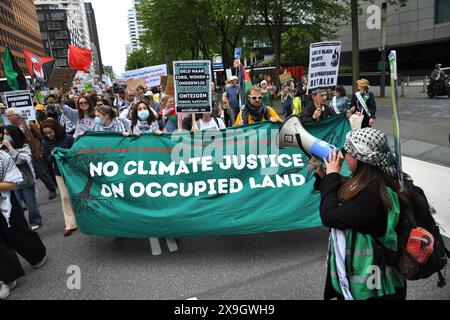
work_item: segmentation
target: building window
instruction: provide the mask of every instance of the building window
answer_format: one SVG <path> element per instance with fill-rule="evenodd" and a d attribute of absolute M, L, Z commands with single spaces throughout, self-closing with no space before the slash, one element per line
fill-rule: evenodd
<path fill-rule="evenodd" d="M 68 55 L 68 50 L 66 49 L 61 49 L 63 50 L 58 50 L 58 56 L 61 57 L 67 57 Z"/>
<path fill-rule="evenodd" d="M 54 41 L 52 44 L 53 48 L 57 49 L 58 48 L 64 48 L 64 41 L 58 40 L 59 41 Z"/>
<path fill-rule="evenodd" d="M 48 33 L 46 32 L 42 32 L 41 35 L 42 39 L 44 40 L 48 40 Z"/>
<path fill-rule="evenodd" d="M 436 0 L 436 24 L 446 23 L 450 23 L 450 1 L 448 0 Z"/>
<path fill-rule="evenodd" d="M 47 24 L 48 30 L 53 31 L 62 29 L 61 28 L 61 24 L 58 22 L 50 22 Z"/>
<path fill-rule="evenodd" d="M 42 13 L 37 13 L 37 17 L 38 21 L 42 22 L 43 21 L 45 20 L 44 14 Z"/>
<path fill-rule="evenodd" d="M 57 13 L 51 13 L 51 20 L 54 21 L 64 21 L 65 19 L 64 20 L 65 16 L 64 13 L 60 12 L 55 12 Z"/>
<path fill-rule="evenodd" d="M 68 36 L 68 32 L 66 31 L 59 31 L 55 33 L 55 38 L 58 39 L 66 39 Z"/>
<path fill-rule="evenodd" d="M 55 65 L 57 67 L 66 67 L 67 65 L 67 59 L 57 59 Z"/>

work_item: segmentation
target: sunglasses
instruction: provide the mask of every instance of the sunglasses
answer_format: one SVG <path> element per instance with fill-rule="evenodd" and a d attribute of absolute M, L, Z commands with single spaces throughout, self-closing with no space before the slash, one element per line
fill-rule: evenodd
<path fill-rule="evenodd" d="M 254 101 L 258 101 L 262 100 L 262 96 L 248 96 Z"/>

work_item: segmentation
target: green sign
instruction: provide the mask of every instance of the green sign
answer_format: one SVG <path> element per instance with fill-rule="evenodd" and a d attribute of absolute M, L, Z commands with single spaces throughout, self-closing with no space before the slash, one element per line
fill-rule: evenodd
<path fill-rule="evenodd" d="M 257 124 L 219 131 L 187 132 L 162 136 L 148 135 L 124 137 L 117 133 L 91 132 L 79 138 L 70 150 L 57 149 L 56 156 L 58 164 L 66 183 L 81 232 L 88 235 L 137 238 L 232 235 L 282 231 L 321 226 L 319 213 L 320 193 L 313 191 L 314 173 L 307 168 L 309 158 L 297 148 L 276 149 L 276 143 L 279 125 L 267 122 Z M 350 127 L 345 115 L 337 116 L 305 127 L 311 134 L 341 148 Z"/>

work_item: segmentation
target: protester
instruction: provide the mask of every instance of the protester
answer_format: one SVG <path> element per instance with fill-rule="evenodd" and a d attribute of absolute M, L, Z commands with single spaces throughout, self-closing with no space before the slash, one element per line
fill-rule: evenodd
<path fill-rule="evenodd" d="M 35 107 L 35 111 L 36 121 L 37 126 L 40 127 L 40 123 L 48 118 L 47 115 L 45 108 L 45 106 L 41 104 L 37 104 Z"/>
<path fill-rule="evenodd" d="M 5 138 L 2 143 L 2 150 L 8 153 L 11 158 L 15 163 L 22 175 L 23 181 L 17 185 L 17 192 L 22 200 L 24 201 L 28 209 L 29 217 L 29 223 L 32 230 L 34 231 L 40 228 L 42 224 L 42 216 L 38 207 L 36 197 L 36 189 L 35 191 L 36 178 L 32 162 L 32 156 L 31 149 L 27 142 L 24 133 L 16 126 L 10 125 L 5 127 L 4 132 L 4 136 Z"/>
<path fill-rule="evenodd" d="M 62 177 L 53 154 L 55 147 L 70 149 L 75 141 L 72 136 L 66 133 L 63 127 L 52 119 L 48 119 L 42 123 L 41 129 L 44 137 L 44 155 L 47 162 L 54 172 L 56 177 L 56 180 L 60 193 L 65 223 L 64 237 L 66 237 L 71 235 L 73 231 L 77 229 L 77 224 L 70 200 L 66 185 Z"/>
<path fill-rule="evenodd" d="M 268 120 L 272 122 L 281 122 L 283 121 L 279 116 L 274 109 L 265 105 L 262 101 L 262 97 L 261 90 L 258 86 L 254 86 L 248 90 L 247 95 L 247 102 L 244 107 L 242 111 L 238 115 L 236 121 L 235 126 L 252 124 L 258 122 Z"/>
<path fill-rule="evenodd" d="M 132 113 L 131 118 L 131 133 L 138 135 L 145 133 L 154 133 L 158 135 L 163 134 L 158 123 L 157 118 L 154 111 L 145 101 L 140 101 L 136 106 Z"/>
<path fill-rule="evenodd" d="M 2 103 L 0 103 L 0 123 L 1 121 L 0 125 L 8 125 L 9 123 L 9 122 L 6 116 L 6 106 Z"/>
<path fill-rule="evenodd" d="M 233 123 L 231 123 L 231 119 L 229 113 L 229 105 L 228 100 L 226 96 L 226 92 L 225 91 L 222 95 L 222 101 L 223 119 L 226 126 L 227 127 L 231 127 L 235 124 Z"/>
<path fill-rule="evenodd" d="M 320 215 L 324 226 L 332 228 L 329 247 L 327 278 L 325 292 L 325 299 L 339 298 L 349 300 L 384 299 L 388 300 L 399 299 L 406 299 L 406 282 L 404 276 L 394 268 L 382 264 L 384 254 L 374 240 L 374 236 L 387 248 L 397 252 L 397 235 L 395 231 L 400 215 L 400 198 L 404 206 L 408 204 L 408 195 L 400 191 L 397 169 L 394 156 L 389 149 L 386 135 L 378 130 L 370 128 L 355 130 L 349 133 L 341 154 L 335 150 L 326 163 L 326 172 L 314 157 L 309 164 L 317 169 L 315 188 L 321 191 Z M 379 287 L 372 288 L 367 283 L 373 274 L 371 270 L 374 265 L 381 271 L 376 275 L 380 277 Z M 340 176 L 344 158 L 352 174 L 350 178 L 344 178 Z"/>
<path fill-rule="evenodd" d="M 84 96 L 83 96 L 78 99 L 77 107 L 77 111 L 73 109 L 67 105 L 63 104 L 60 104 L 59 107 L 64 115 L 75 125 L 75 131 L 74 138 L 79 137 L 77 136 L 82 135 L 87 131 L 92 131 L 95 125 L 95 113 L 94 106 L 91 100 Z"/>
<path fill-rule="evenodd" d="M 337 86 L 334 93 L 334 97 L 331 99 L 330 106 L 330 111 L 334 114 L 346 113 L 350 108 L 351 104 L 351 100 L 346 96 L 346 92 L 344 87 L 342 86 Z"/>
<path fill-rule="evenodd" d="M 266 106 L 271 107 L 273 106 L 272 93 L 273 92 L 269 91 L 268 84 L 266 80 L 263 80 L 261 83 L 261 93 L 263 98 L 263 102 Z"/>
<path fill-rule="evenodd" d="M 296 92 L 295 97 L 300 97 L 302 106 L 305 106 L 307 103 L 308 85 L 308 81 L 306 76 L 302 77 L 301 82 L 298 84 Z"/>
<path fill-rule="evenodd" d="M 143 85 L 139 85 L 136 89 L 136 99 L 138 100 L 142 100 L 143 96 L 143 94 L 147 91 L 146 87 L 142 86 Z"/>
<path fill-rule="evenodd" d="M 113 108 L 114 106 L 117 110 L 121 110 L 124 106 L 125 108 L 125 90 L 122 88 L 117 88 L 116 94 L 115 97 L 113 104 Z"/>
<path fill-rule="evenodd" d="M 166 89 L 164 85 L 160 85 L 159 90 L 159 101 L 163 101 L 162 100 L 166 95 Z"/>
<path fill-rule="evenodd" d="M 0 300 L 7 298 L 16 285 L 16 280 L 25 275 L 24 271 L 18 258 L 16 253 L 23 257 L 33 268 L 37 269 L 44 265 L 46 261 L 46 249 L 37 233 L 30 230 L 24 217 L 24 213 L 15 196 L 14 191 L 17 185 L 23 181 L 21 173 L 12 160 L 9 155 L 0 150 L 0 205 L 2 209 L 0 217 Z"/>
<path fill-rule="evenodd" d="M 67 115 L 66 113 L 62 112 L 59 121 L 60 125 L 64 128 L 66 133 L 72 136 L 75 134 L 76 127 L 76 123 L 73 123 Z M 63 100 L 63 104 L 69 107 L 73 110 L 76 110 L 76 106 L 74 101 L 73 99 L 69 99 L 64 101 Z"/>
<path fill-rule="evenodd" d="M 148 92 L 144 93 L 142 101 L 146 102 L 158 115 L 162 108 L 161 104 L 154 101 L 153 96 L 154 96 L 152 92 L 150 91 L 146 91 Z"/>
<path fill-rule="evenodd" d="M 103 131 L 116 132 L 120 132 L 126 135 L 127 131 L 122 121 L 118 118 L 117 111 L 111 107 L 105 106 L 99 106 L 95 108 L 95 125 L 92 131 Z"/>
<path fill-rule="evenodd" d="M 175 101 L 174 97 L 170 96 L 171 95 L 166 95 L 162 100 L 162 104 L 163 108 L 160 112 L 160 116 L 165 118 L 165 128 L 168 133 L 171 133 L 177 130 L 178 126 L 178 121 L 176 113 Z"/>
<path fill-rule="evenodd" d="M 238 77 L 234 76 L 230 77 L 231 85 L 227 88 L 226 89 L 226 96 L 228 100 L 229 109 L 228 110 L 230 118 L 230 121 L 233 125 L 236 121 L 237 116 L 240 112 L 240 103 L 239 99 L 240 87 L 238 84 Z"/>
<path fill-rule="evenodd" d="M 29 121 L 25 121 L 22 117 L 22 111 L 16 108 L 9 108 L 6 113 L 9 122 L 13 125 L 19 127 L 24 134 L 31 148 L 33 165 L 36 176 L 39 179 L 43 182 L 49 192 L 48 199 L 51 200 L 56 198 L 56 187 L 55 182 L 51 178 L 49 173 L 48 168 L 43 157 L 43 152 L 41 138 L 41 134 L 39 129 L 36 124 Z"/>
<path fill-rule="evenodd" d="M 309 101 L 303 109 L 301 115 L 301 123 L 311 123 L 321 121 L 327 118 L 332 114 L 329 108 L 325 103 L 327 99 L 327 92 L 324 90 L 318 89 L 320 90 L 315 90 L 312 94 L 312 100 Z"/>
<path fill-rule="evenodd" d="M 354 93 L 352 97 L 351 103 L 350 114 L 355 114 L 359 116 L 364 116 L 362 121 L 361 128 L 371 127 L 374 123 L 376 118 L 375 116 L 377 107 L 376 106 L 375 97 L 373 93 L 369 91 L 370 85 L 369 81 L 366 79 L 362 79 L 357 81 L 358 87 L 358 92 Z"/>
<path fill-rule="evenodd" d="M 198 130 L 202 131 L 205 130 L 212 129 L 217 130 L 226 129 L 226 127 L 222 119 L 215 116 L 211 113 L 203 113 L 200 119 L 196 122 Z"/>
<path fill-rule="evenodd" d="M 292 115 L 293 109 L 293 94 L 290 88 L 287 84 L 285 84 L 279 94 L 281 98 L 282 108 L 283 108 L 283 112 L 286 118 Z"/>
<path fill-rule="evenodd" d="M 58 112 L 58 110 L 56 104 L 56 97 L 52 95 L 48 97 L 48 103 L 45 107 L 47 118 L 52 118 L 56 120 L 57 121 L 59 121 L 59 117 L 60 115 Z"/>

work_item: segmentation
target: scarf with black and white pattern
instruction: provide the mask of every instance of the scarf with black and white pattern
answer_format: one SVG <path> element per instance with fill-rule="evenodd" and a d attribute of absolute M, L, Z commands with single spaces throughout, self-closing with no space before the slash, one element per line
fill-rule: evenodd
<path fill-rule="evenodd" d="M 24 180 L 21 173 L 9 155 L 3 151 L 0 151 L 0 182 L 5 182 L 17 184 L 21 183 Z M 12 207 L 10 198 L 11 196 L 11 191 L 5 191 L 0 191 L 0 208 L 1 212 L 5 219 L 9 229 L 11 224 L 9 223 Z"/>

